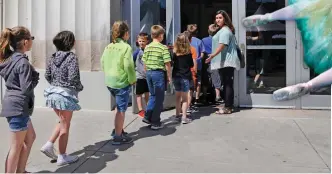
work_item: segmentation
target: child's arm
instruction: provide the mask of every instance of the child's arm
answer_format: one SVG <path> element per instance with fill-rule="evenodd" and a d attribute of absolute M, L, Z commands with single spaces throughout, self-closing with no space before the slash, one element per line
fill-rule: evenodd
<path fill-rule="evenodd" d="M 171 59 L 170 52 L 169 52 L 167 47 L 165 45 L 165 48 L 163 52 L 163 59 L 165 64 L 166 72 L 167 70 L 168 81 L 171 82 Z"/>
<path fill-rule="evenodd" d="M 167 73 L 168 81 L 171 82 L 171 62 L 167 62 L 166 64 L 165 62 L 165 65 Z"/>
<path fill-rule="evenodd" d="M 128 82 L 132 85 L 136 83 L 136 75 L 134 63 L 133 59 L 132 50 L 132 49 L 129 45 L 128 47 L 124 57 L 124 69 L 125 71 L 128 75 Z"/>

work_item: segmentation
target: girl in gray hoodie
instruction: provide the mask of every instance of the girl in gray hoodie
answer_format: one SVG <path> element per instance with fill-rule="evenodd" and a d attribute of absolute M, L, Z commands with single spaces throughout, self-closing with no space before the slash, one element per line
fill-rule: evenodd
<path fill-rule="evenodd" d="M 39 73 L 35 71 L 35 70 L 29 62 L 28 58 L 24 53 L 30 50 L 32 46 L 32 41 L 34 39 L 27 28 L 19 26 L 11 29 L 7 28 L 2 31 L 0 39 L 0 75 L 5 81 L 6 91 L 2 103 L 1 116 L 6 118 L 8 122 L 10 130 L 12 134 L 11 146 L 6 160 L 5 173 L 25 173 L 26 166 L 31 148 L 36 136 L 30 117 L 32 113 L 34 105 L 34 88 L 37 86 L 39 78 Z"/>

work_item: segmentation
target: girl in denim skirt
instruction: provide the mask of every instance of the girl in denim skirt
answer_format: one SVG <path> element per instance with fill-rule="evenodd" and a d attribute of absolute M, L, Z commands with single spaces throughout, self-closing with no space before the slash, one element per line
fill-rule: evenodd
<path fill-rule="evenodd" d="M 78 161 L 78 156 L 70 156 L 66 154 L 66 150 L 69 136 L 69 131 L 71 119 L 72 119 L 73 111 L 77 111 L 81 109 L 78 103 L 78 93 L 83 90 L 83 86 L 80 80 L 80 74 L 78 62 L 78 57 L 71 51 L 75 44 L 75 35 L 70 31 L 62 31 L 55 36 L 53 43 L 57 50 L 48 61 L 45 74 L 45 77 L 51 86 L 44 90 L 44 95 L 46 99 L 46 106 L 52 108 L 59 118 L 60 122 L 56 126 L 48 142 L 41 148 L 41 152 L 50 158 L 56 160 L 59 166 L 70 164 Z M 59 139 L 59 153 L 57 156 L 54 151 L 54 143 L 58 137 Z"/>
<path fill-rule="evenodd" d="M 9 28 L 4 29 L 0 38 L 0 74 L 5 81 L 6 91 L 2 103 L 1 116 L 6 117 L 9 124 L 10 131 L 12 132 L 11 145 L 5 164 L 5 173 L 26 173 L 26 166 L 32 145 L 36 137 L 34 129 L 30 119 L 34 106 L 34 88 L 37 86 L 39 78 L 39 73 L 35 71 L 35 70 L 29 62 L 29 58 L 24 54 L 31 49 L 34 38 L 31 35 L 29 29 L 19 26 L 11 29 Z"/>
<path fill-rule="evenodd" d="M 188 101 L 188 93 L 190 89 L 190 81 L 192 80 L 192 76 L 191 69 L 194 65 L 194 63 L 192 57 L 190 46 L 190 42 L 188 38 L 185 34 L 182 33 L 177 36 L 176 41 L 174 45 L 173 62 L 173 69 L 172 76 L 175 89 L 176 93 L 176 116 L 177 118 L 181 118 L 181 100 L 182 102 L 182 124 L 187 124 L 191 122 L 192 121 L 191 119 L 187 117 Z"/>

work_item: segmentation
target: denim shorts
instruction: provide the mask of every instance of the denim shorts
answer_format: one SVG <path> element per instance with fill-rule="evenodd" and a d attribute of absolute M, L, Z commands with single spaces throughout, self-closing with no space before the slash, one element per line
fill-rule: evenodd
<path fill-rule="evenodd" d="M 174 86 L 176 92 L 188 92 L 190 88 L 190 81 L 188 79 L 178 78 L 173 78 L 173 82 Z"/>
<path fill-rule="evenodd" d="M 9 124 L 10 131 L 15 132 L 26 131 L 28 128 L 28 124 L 30 120 L 30 116 L 20 116 L 22 115 L 18 116 L 7 117 L 7 121 Z"/>
<path fill-rule="evenodd" d="M 117 110 L 120 112 L 126 112 L 127 108 L 128 108 L 129 96 L 129 95 L 131 91 L 131 87 L 130 85 L 128 86 L 120 89 L 116 89 L 108 87 L 107 87 L 113 97 L 115 98 L 116 102 Z"/>

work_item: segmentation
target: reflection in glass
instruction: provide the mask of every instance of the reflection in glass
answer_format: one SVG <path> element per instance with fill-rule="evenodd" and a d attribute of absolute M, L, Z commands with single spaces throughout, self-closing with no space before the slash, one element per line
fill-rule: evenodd
<path fill-rule="evenodd" d="M 275 21 L 261 26 L 248 28 L 246 31 L 247 57 L 247 93 L 255 93 L 272 94 L 276 90 L 286 86 L 286 28 L 285 21 Z M 269 13 L 285 7 L 285 0 L 275 1 L 258 2 L 257 0 L 247 0 L 246 7 L 246 16 Z"/>
<path fill-rule="evenodd" d="M 278 50 L 278 49 L 254 49 L 250 50 L 247 50 L 247 68 L 246 66 L 247 74 L 247 93 L 256 93 L 271 94 L 275 91 L 286 86 L 286 50 L 282 49 Z"/>
<path fill-rule="evenodd" d="M 160 25 L 166 28 L 166 0 L 140 0 L 140 32 L 144 32 L 149 34 L 150 36 L 151 32 L 150 31 L 152 26 L 155 25 Z"/>

